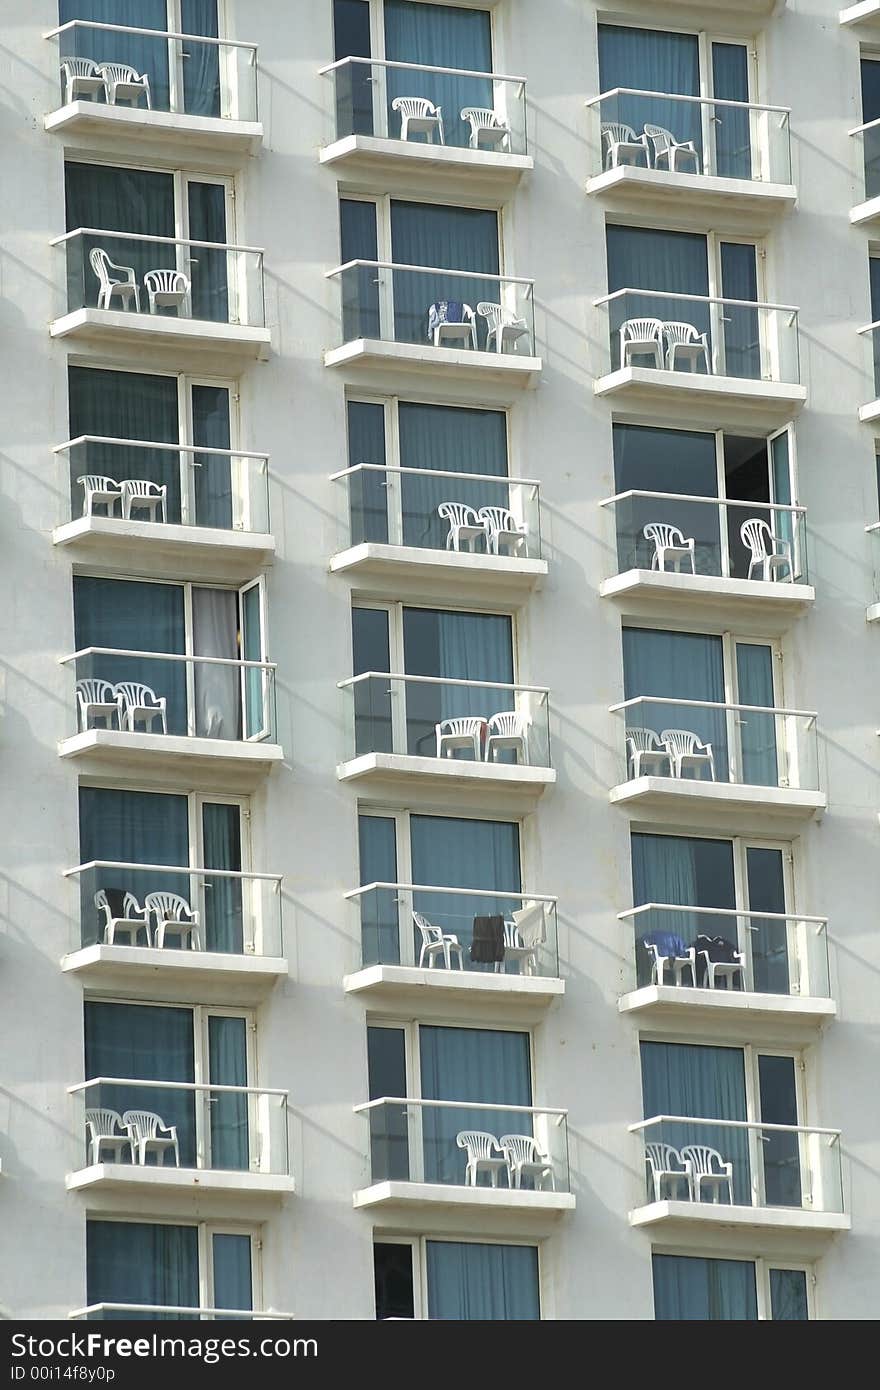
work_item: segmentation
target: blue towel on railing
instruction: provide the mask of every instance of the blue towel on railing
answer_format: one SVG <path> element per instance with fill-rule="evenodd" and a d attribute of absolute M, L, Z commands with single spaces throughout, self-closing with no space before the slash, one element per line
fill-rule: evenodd
<path fill-rule="evenodd" d="M 434 332 L 437 327 L 444 323 L 452 323 L 459 324 L 464 321 L 464 306 L 462 302 L 452 300 L 436 301 L 431 305 L 428 312 L 428 322 L 427 337 L 428 341 L 433 341 Z"/>
<path fill-rule="evenodd" d="M 673 957 L 681 958 L 687 956 L 689 947 L 680 936 L 674 933 L 665 931 L 658 931 L 647 934 L 641 938 L 641 944 L 646 947 L 652 945 L 656 947 L 660 956 L 668 958 Z"/>

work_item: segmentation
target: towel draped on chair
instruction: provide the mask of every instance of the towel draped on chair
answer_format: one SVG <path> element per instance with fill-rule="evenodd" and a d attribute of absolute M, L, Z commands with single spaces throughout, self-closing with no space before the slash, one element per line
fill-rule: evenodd
<path fill-rule="evenodd" d="M 472 941 L 470 949 L 470 959 L 475 962 L 484 963 L 494 963 L 504 960 L 504 918 L 500 915 L 474 916 Z"/>

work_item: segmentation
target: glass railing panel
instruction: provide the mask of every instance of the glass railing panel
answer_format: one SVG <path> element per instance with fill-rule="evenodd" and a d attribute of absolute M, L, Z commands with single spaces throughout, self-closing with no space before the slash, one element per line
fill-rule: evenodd
<path fill-rule="evenodd" d="M 789 112 L 785 108 L 632 89 L 616 89 L 587 103 L 595 118 L 593 137 L 593 165 L 595 175 L 625 165 L 671 173 L 786 184 L 791 182 L 791 146 Z"/>
<path fill-rule="evenodd" d="M 235 1086 L 173 1083 L 146 1078 L 101 1077 L 70 1088 L 80 1109 L 82 1139 L 82 1168 L 103 1162 L 146 1168 L 163 1167 L 288 1175 L 287 1093 Z"/>
<path fill-rule="evenodd" d="M 526 155 L 525 79 L 471 71 L 350 57 L 321 71 L 335 84 L 336 139 L 360 134 L 424 145 L 515 155 Z"/>
<path fill-rule="evenodd" d="M 627 288 L 595 301 L 608 311 L 610 371 L 633 367 L 687 374 L 796 384 L 800 382 L 797 309 L 748 301 L 708 298 Z"/>
<path fill-rule="evenodd" d="M 880 196 L 880 120 L 874 120 L 849 131 L 851 139 L 855 140 L 859 151 L 858 161 L 864 172 L 864 201 L 871 200 Z"/>
<path fill-rule="evenodd" d="M 354 260 L 328 274 L 341 285 L 342 343 L 372 339 L 437 348 L 438 352 L 456 349 L 529 357 L 536 354 L 532 282 L 491 275 Z"/>
<path fill-rule="evenodd" d="M 265 326 L 263 290 L 263 254 L 260 249 L 151 236 L 138 236 L 97 229 L 75 229 L 53 244 L 62 246 L 66 257 L 68 313 L 84 308 L 99 308 L 131 315 L 134 323 L 140 315 L 170 319 L 186 319 L 253 327 Z"/>
<path fill-rule="evenodd" d="M 556 900 L 546 896 L 411 885 L 372 884 L 347 895 L 358 915 L 363 965 L 386 964 L 424 967 L 429 969 L 557 978 L 559 974 Z"/>
<path fill-rule="evenodd" d="M 815 713 L 771 708 L 639 696 L 611 708 L 621 721 L 620 737 L 624 752 L 621 768 L 622 781 L 641 776 L 667 777 L 674 781 L 685 780 L 818 791 L 818 736 Z"/>
<path fill-rule="evenodd" d="M 68 1314 L 68 1320 L 110 1321 L 117 1320 L 171 1321 L 188 1320 L 227 1320 L 246 1321 L 293 1320 L 293 1315 L 273 1311 L 268 1312 L 233 1309 L 205 1308 L 168 1304 L 140 1304 L 103 1302 L 75 1310 Z"/>
<path fill-rule="evenodd" d="M 67 455 L 69 468 L 71 520 L 88 516 L 157 522 L 268 534 L 270 530 L 267 456 L 183 445 L 89 436 L 74 440 L 55 451 Z"/>
<path fill-rule="evenodd" d="M 704 1118 L 654 1117 L 634 1127 L 643 1145 L 645 1164 L 645 1201 L 676 1200 L 692 1203 L 797 1209 L 828 1213 L 844 1212 L 839 1134 L 835 1131 Z"/>
<path fill-rule="evenodd" d="M 570 1186 L 566 1112 L 514 1106 L 465 1104 L 398 1099 L 383 1099 L 358 1108 L 367 1118 L 370 1132 L 369 1182 L 397 1181 L 514 1190 L 569 1192 Z M 482 1143 L 469 1140 L 473 1133 L 489 1137 Z M 468 1169 L 470 1157 L 482 1157 L 480 1162 Z"/>
<path fill-rule="evenodd" d="M 107 106 L 249 122 L 257 121 L 256 45 L 207 37 L 76 20 L 54 30 L 48 37 L 57 38 L 59 50 L 60 101 L 63 106 L 74 100 L 86 100 Z"/>
<path fill-rule="evenodd" d="M 601 502 L 614 516 L 618 573 L 639 569 L 775 583 L 808 583 L 806 509 L 785 504 L 745 502 L 698 496 L 632 490 Z"/>
<path fill-rule="evenodd" d="M 65 659 L 63 664 L 74 671 L 76 685 L 70 705 L 76 726 L 71 732 L 84 733 L 93 729 L 105 729 L 132 734 L 173 735 L 229 741 L 259 741 L 274 738 L 276 726 L 274 666 L 266 663 L 89 647 Z"/>

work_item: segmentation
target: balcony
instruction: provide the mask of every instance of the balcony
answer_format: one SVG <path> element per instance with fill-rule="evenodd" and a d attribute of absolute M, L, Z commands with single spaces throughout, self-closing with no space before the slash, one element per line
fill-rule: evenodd
<path fill-rule="evenodd" d="M 570 1190 L 566 1111 L 493 1104 L 476 1105 L 447 1101 L 384 1097 L 354 1108 L 369 1122 L 370 1146 L 368 1185 L 354 1193 L 354 1208 L 422 1223 L 445 1211 L 468 1222 L 467 1230 L 509 1230 L 514 1219 L 524 1231 L 554 1230 L 560 1214 L 575 1208 L 575 1199 Z M 468 1167 L 475 1146 L 468 1147 L 464 1138 L 475 1131 L 495 1141 L 480 1165 Z M 518 1169 L 513 1155 L 528 1156 L 528 1167 Z M 525 1141 L 519 1144 L 500 1144 L 508 1138 Z"/>
<path fill-rule="evenodd" d="M 786 9 L 787 0 L 679 0 L 679 4 L 686 9 L 697 7 L 702 10 L 720 10 L 740 16 L 745 15 L 752 15 L 769 17 L 779 14 Z"/>
<path fill-rule="evenodd" d="M 244 42 L 75 19 L 48 32 L 44 37 L 58 43 L 59 105 L 43 119 L 46 131 L 104 141 L 108 148 L 119 151 L 148 142 L 180 157 L 192 157 L 195 148 L 242 159 L 259 152 L 264 135 L 257 108 L 257 45 Z M 127 65 L 125 85 L 115 83 L 113 65 Z"/>
<path fill-rule="evenodd" d="M 78 977 L 86 989 L 152 992 L 160 985 L 163 997 L 191 1003 L 194 989 L 214 988 L 226 1003 L 249 1004 L 265 997 L 278 980 L 289 976 L 282 935 L 281 875 L 103 860 L 80 865 L 64 873 L 78 887 L 80 931 L 76 947 L 62 959 L 61 969 Z M 155 895 L 172 894 L 178 901 L 170 907 Z"/>
<path fill-rule="evenodd" d="M 355 583 L 365 579 L 386 581 L 390 592 L 396 596 L 402 583 L 410 591 L 422 582 L 430 593 L 488 601 L 523 600 L 549 570 L 542 556 L 540 491 L 538 481 L 505 476 L 362 463 L 331 475 L 331 480 L 345 487 L 344 516 L 340 546 L 330 563 L 331 572 L 348 575 Z"/>
<path fill-rule="evenodd" d="M 880 120 L 873 120 L 856 127 L 849 131 L 850 138 L 856 143 L 856 156 L 858 200 L 850 210 L 850 222 L 856 226 L 876 227 L 880 219 Z"/>
<path fill-rule="evenodd" d="M 595 300 L 596 306 L 607 309 L 609 356 L 599 370 L 593 391 L 614 407 L 649 411 L 652 419 L 662 415 L 680 426 L 688 425 L 768 432 L 787 423 L 806 401 L 806 391 L 800 382 L 797 308 L 749 301 L 664 293 L 627 288 Z"/>
<path fill-rule="evenodd" d="M 177 786 L 182 781 L 209 789 L 222 787 L 226 791 L 253 790 L 283 756 L 283 750 L 275 741 L 275 666 L 267 662 L 89 647 L 63 658 L 60 664 L 72 668 L 76 684 L 70 702 L 72 724 L 75 717 L 77 730 L 59 743 L 59 756 L 75 761 L 82 774 L 145 775 Z"/>
<path fill-rule="evenodd" d="M 729 1029 L 733 1023 L 739 1037 L 772 1025 L 815 1030 L 838 1012 L 830 988 L 826 918 L 794 914 L 649 903 L 618 914 L 618 919 L 633 932 L 632 957 L 628 991 L 619 999 L 619 1012 L 632 1014 L 635 1022 L 651 1021 Z M 718 949 L 719 940 L 731 949 Z"/>
<path fill-rule="evenodd" d="M 497 74 L 348 56 L 319 70 L 332 84 L 335 109 L 335 139 L 321 150 L 321 163 L 334 167 L 341 177 L 381 178 L 383 189 L 391 183 L 437 197 L 438 193 L 459 191 L 474 196 L 507 196 L 515 188 L 523 173 L 535 167 L 527 149 L 525 79 Z M 416 103 L 403 109 L 393 104 L 408 98 Z"/>
<path fill-rule="evenodd" d="M 636 599 L 645 611 L 670 612 L 679 606 L 781 627 L 815 601 L 815 588 L 808 583 L 806 511 L 804 507 L 662 492 L 629 490 L 603 500 L 599 505 L 613 514 L 617 571 L 600 584 L 600 596 L 626 602 Z"/>
<path fill-rule="evenodd" d="M 92 1321 L 115 1320 L 203 1320 L 207 1321 L 236 1319 L 244 1321 L 295 1320 L 295 1315 L 272 1310 L 262 1311 L 209 1307 L 196 1307 L 167 1304 L 142 1304 L 102 1302 L 71 1311 L 67 1316 L 69 1320 L 88 1320 Z"/>
<path fill-rule="evenodd" d="M 92 228 L 77 228 L 52 241 L 51 245 L 62 248 L 66 259 L 66 311 L 50 323 L 50 336 L 94 343 L 111 352 L 121 346 L 140 353 L 156 349 L 163 366 L 186 368 L 195 359 L 239 368 L 268 355 L 271 334 L 265 325 L 262 249 L 157 236 L 139 236 Z"/>
<path fill-rule="evenodd" d="M 82 1135 L 82 1166 L 67 1174 L 66 1185 L 70 1191 L 113 1193 L 122 1201 L 135 1201 L 141 1208 L 151 1197 L 166 1204 L 171 1193 L 203 1197 L 218 1196 L 235 1199 L 237 1203 L 281 1198 L 295 1190 L 288 1159 L 287 1091 L 235 1086 L 125 1078 L 98 1077 L 67 1088 L 80 1107 L 78 1132 Z"/>
<path fill-rule="evenodd" d="M 70 519 L 53 531 L 53 544 L 65 547 L 74 562 L 97 563 L 158 578 L 236 580 L 250 579 L 274 559 L 275 545 L 269 522 L 268 458 L 266 454 L 85 435 L 57 446 L 54 452 L 64 464 L 64 489 L 68 496 Z"/>
<path fill-rule="evenodd" d="M 732 818 L 745 814 L 754 830 L 754 817 L 787 817 L 790 821 L 812 819 L 827 806 L 825 794 L 819 790 L 817 713 L 761 706 L 640 696 L 610 707 L 617 718 L 623 780 L 611 789 L 610 802 L 634 811 L 653 809 L 705 823 L 706 814 Z"/>
<path fill-rule="evenodd" d="M 851 4 L 839 12 L 839 21 L 842 26 L 864 25 L 868 30 L 875 30 L 880 24 L 880 0 L 859 0 L 859 3 Z"/>
<path fill-rule="evenodd" d="M 865 364 L 865 379 L 868 384 L 864 395 L 871 395 L 871 399 L 859 408 L 859 420 L 864 423 L 873 424 L 880 419 L 880 319 L 858 329 L 858 334 L 863 340 L 870 353 L 869 359 Z"/>
<path fill-rule="evenodd" d="M 370 883 L 344 895 L 357 914 L 356 930 L 361 944 L 361 968 L 345 977 L 345 992 L 363 997 L 366 1002 L 410 1009 L 417 999 L 422 1010 L 432 995 L 437 1009 L 470 1001 L 482 1007 L 544 1008 L 564 993 L 564 982 L 559 976 L 556 899 L 548 896 L 393 883 Z M 505 923 L 497 933 L 476 920 L 493 914 Z"/>
<path fill-rule="evenodd" d="M 645 1175 L 644 1202 L 629 1213 L 630 1225 L 641 1228 L 655 1240 L 691 1245 L 695 1240 L 730 1240 L 737 1232 L 753 1252 L 805 1258 L 823 1253 L 835 1233 L 850 1230 L 850 1218 L 844 1211 L 839 1130 L 678 1116 L 656 1116 L 629 1127 L 641 1142 Z M 715 1151 L 709 1164 L 691 1146 Z"/>
<path fill-rule="evenodd" d="M 696 228 L 709 230 L 714 216 L 741 217 L 751 233 L 755 231 L 755 219 L 769 223 L 796 203 L 797 191 L 792 182 L 790 116 L 788 108 L 617 87 L 586 102 L 592 118 L 591 145 L 593 174 L 587 183 L 587 192 L 615 210 L 666 214 L 673 213 L 677 224 L 683 216 Z M 670 150 L 667 134 L 672 135 L 676 147 Z"/>
<path fill-rule="evenodd" d="M 546 688 L 409 675 L 366 672 L 339 682 L 346 704 L 344 719 L 348 744 L 355 754 L 337 766 L 338 780 L 395 792 L 422 787 L 426 790 L 450 789 L 457 798 L 464 794 L 471 805 L 475 798 L 493 798 L 509 805 L 529 807 L 557 778 L 550 762 L 548 692 Z M 445 722 L 451 719 L 467 721 L 454 731 Z"/>
<path fill-rule="evenodd" d="M 383 261 L 353 260 L 325 274 L 339 287 L 342 344 L 324 353 L 325 366 L 368 369 L 373 374 L 384 371 L 398 389 L 401 371 L 453 382 L 468 381 L 481 401 L 489 390 L 493 403 L 517 400 L 521 389 L 532 384 L 543 367 L 535 351 L 533 281 L 464 271 L 412 266 Z"/>
<path fill-rule="evenodd" d="M 871 543 L 874 559 L 873 572 L 874 576 L 873 591 L 873 600 L 867 608 L 866 619 L 869 623 L 880 621 L 880 522 L 870 524 L 865 528 L 866 534 L 871 537 Z"/>

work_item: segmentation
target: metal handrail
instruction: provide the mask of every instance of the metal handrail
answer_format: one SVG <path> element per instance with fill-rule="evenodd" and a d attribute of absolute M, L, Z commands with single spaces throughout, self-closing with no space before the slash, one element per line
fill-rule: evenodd
<path fill-rule="evenodd" d="M 220 877 L 236 879 L 250 879 L 271 882 L 279 889 L 284 876 L 255 871 L 236 871 L 221 869 L 211 869 L 200 866 L 177 866 L 171 865 L 99 860 L 95 859 L 62 871 L 62 877 L 73 877 L 94 869 L 144 870 L 150 872 L 164 872 L 206 878 Z"/>
<path fill-rule="evenodd" d="M 67 1087 L 67 1093 L 72 1095 L 99 1085 L 127 1085 L 146 1088 L 180 1090 L 196 1092 L 219 1092 L 241 1094 L 266 1095 L 286 1098 L 290 1095 L 288 1089 L 245 1086 L 236 1086 L 224 1084 L 179 1082 L 118 1077 L 99 1076 Z"/>
<path fill-rule="evenodd" d="M 75 237 L 85 235 L 112 238 L 133 242 L 143 242 L 170 245 L 253 254 L 262 258 L 265 253 L 264 248 L 259 248 L 234 244 L 163 236 L 113 231 L 105 228 L 79 227 L 51 240 L 49 244 L 54 247 L 62 244 Z"/>
<path fill-rule="evenodd" d="M 880 327 L 880 319 L 857 329 L 857 332 L 860 336 L 873 331 Z"/>
<path fill-rule="evenodd" d="M 724 497 L 712 497 L 637 489 L 630 489 L 606 498 L 597 503 L 601 507 L 607 507 L 622 501 L 638 497 L 686 502 L 692 502 L 742 508 L 763 508 L 774 511 L 782 511 L 805 515 L 807 510 L 806 506 L 768 502 L 742 501 Z"/>
<path fill-rule="evenodd" d="M 642 703 L 746 712 L 778 715 L 803 718 L 815 722 L 818 717 L 818 712 L 730 703 L 702 701 L 690 699 L 677 699 L 670 697 L 640 695 L 610 706 L 608 712 L 617 712 Z"/>
<path fill-rule="evenodd" d="M 76 446 L 89 443 L 139 448 L 177 453 L 214 455 L 235 458 L 249 458 L 268 463 L 269 455 L 260 451 L 248 450 L 224 449 L 193 444 L 177 443 L 163 443 L 106 436 L 84 434 L 53 447 L 52 452 L 56 454 L 63 453 Z"/>
<path fill-rule="evenodd" d="M 734 916 L 760 920 L 788 922 L 793 921 L 815 924 L 818 932 L 827 928 L 828 918 L 797 913 L 762 912 L 733 907 L 729 909 L 649 902 L 618 913 L 617 917 L 620 921 L 631 919 L 643 913 L 656 910 L 696 913 L 719 916 L 728 918 Z"/>
<path fill-rule="evenodd" d="M 337 60 L 318 69 L 318 75 L 326 75 L 347 64 L 356 63 L 387 68 L 413 70 L 430 73 L 462 77 L 487 79 L 502 82 L 517 83 L 524 87 L 528 79 L 518 76 L 452 68 L 443 66 L 413 63 L 369 57 L 350 55 Z"/>
<path fill-rule="evenodd" d="M 753 300 L 732 299 L 715 296 L 703 296 L 685 293 L 666 292 L 650 289 L 626 287 L 597 298 L 593 302 L 593 307 L 601 307 L 620 297 L 627 295 L 640 295 L 646 297 L 694 302 L 704 304 L 740 307 L 769 310 L 792 314 L 796 318 L 800 312 L 798 307 Z"/>
<path fill-rule="evenodd" d="M 354 1113 L 361 1114 L 383 1105 L 389 1104 L 456 1109 L 474 1109 L 535 1115 L 546 1115 L 556 1118 L 558 1124 L 567 1117 L 569 1111 L 561 1109 L 504 1104 L 482 1103 L 468 1101 L 464 1102 L 386 1096 L 353 1106 Z"/>
<path fill-rule="evenodd" d="M 207 1307 L 192 1307 L 180 1305 L 158 1305 L 104 1302 L 89 1305 L 72 1311 L 66 1315 L 69 1320 L 83 1319 L 96 1312 L 146 1312 L 173 1313 L 182 1315 L 197 1314 L 202 1315 L 217 1315 L 223 1318 L 237 1318 L 255 1320 L 295 1320 L 293 1314 L 271 1311 L 260 1311 Z"/>
<path fill-rule="evenodd" d="M 79 26 L 100 31 L 118 32 L 148 37 L 181 40 L 219 47 L 231 47 L 251 50 L 255 61 L 258 48 L 256 43 L 202 35 L 195 35 L 172 31 L 167 31 L 79 19 L 75 19 L 58 26 L 44 33 L 42 37 L 48 40 Z"/>
<path fill-rule="evenodd" d="M 549 696 L 550 688 L 489 681 L 479 681 L 405 674 L 368 671 L 337 682 L 337 689 L 347 688 L 365 680 L 379 678 L 390 681 L 397 680 L 407 682 L 429 684 L 434 685 L 438 684 L 480 689 L 496 689 Z"/>
<path fill-rule="evenodd" d="M 867 534 L 872 534 L 876 532 L 880 531 L 880 521 L 867 525 L 864 529 Z"/>
<path fill-rule="evenodd" d="M 59 665 L 65 665 L 84 657 L 98 655 L 148 658 L 156 660 L 214 664 L 239 668 L 257 668 L 263 670 L 277 670 L 277 662 L 263 662 L 245 659 L 226 658 L 125 649 L 116 649 L 94 646 L 89 646 L 59 659 Z"/>
<path fill-rule="evenodd" d="M 616 87 L 586 101 L 585 106 L 589 108 L 611 98 L 621 95 L 629 95 L 679 101 L 702 105 L 719 106 L 738 109 L 777 113 L 789 118 L 791 114 L 791 108 L 781 106 L 689 95 L 622 87 Z"/>
<path fill-rule="evenodd" d="M 433 892 L 472 897 L 477 896 L 520 901 L 538 902 L 556 905 L 559 897 L 527 892 L 515 893 L 507 891 L 500 891 L 415 884 L 374 881 L 344 893 L 344 899 L 351 900 L 376 889 L 392 889 L 408 892 Z"/>
<path fill-rule="evenodd" d="M 330 475 L 329 481 L 337 481 L 359 471 L 386 472 L 418 476 L 423 478 L 432 477 L 440 477 L 466 481 L 473 481 L 540 488 L 540 481 L 507 475 L 494 475 L 460 472 L 449 470 L 418 468 L 368 463 L 359 463 Z"/>
<path fill-rule="evenodd" d="M 323 273 L 325 278 L 332 278 L 349 269 L 362 267 L 442 275 L 486 281 L 492 281 L 502 284 L 517 284 L 526 286 L 532 293 L 534 286 L 534 280 L 526 278 L 472 271 L 455 270 L 448 267 L 434 267 L 356 258 Z"/>
<path fill-rule="evenodd" d="M 847 133 L 850 137 L 858 135 L 870 130 L 880 128 L 880 118 L 875 118 L 854 128 L 850 129 Z"/>
<path fill-rule="evenodd" d="M 702 1124 L 720 1127 L 789 1133 L 817 1134 L 828 1137 L 831 1144 L 841 1138 L 841 1130 L 799 1125 L 784 1125 L 753 1121 L 738 1121 L 700 1117 L 669 1115 L 657 1115 L 628 1126 L 628 1132 L 633 1133 L 639 1132 L 650 1126 L 660 1123 Z"/>

